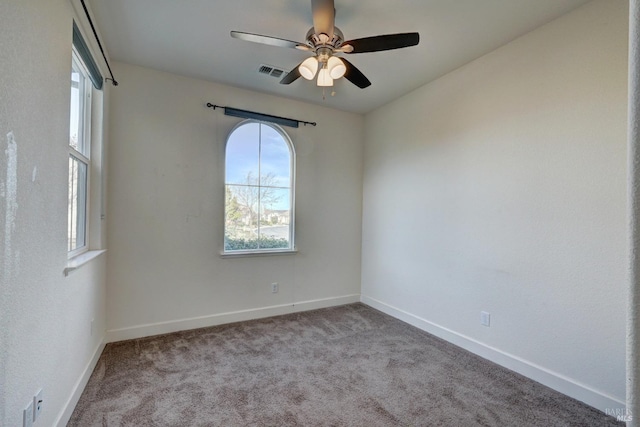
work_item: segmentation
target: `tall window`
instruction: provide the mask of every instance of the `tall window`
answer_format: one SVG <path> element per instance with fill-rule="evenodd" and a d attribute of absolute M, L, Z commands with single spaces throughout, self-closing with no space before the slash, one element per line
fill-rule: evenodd
<path fill-rule="evenodd" d="M 295 156 L 292 143 L 286 134 L 278 126 L 254 121 L 245 121 L 233 130 L 227 139 L 225 161 L 225 224 L 224 253 L 253 252 L 273 252 L 294 250 L 294 217 L 293 213 Z"/>
<path fill-rule="evenodd" d="M 89 168 L 90 161 L 91 85 L 87 71 L 85 66 L 74 50 L 72 58 L 70 115 L 69 149 L 68 226 L 68 249 L 70 256 L 83 252 L 87 247 L 87 215 Z"/>

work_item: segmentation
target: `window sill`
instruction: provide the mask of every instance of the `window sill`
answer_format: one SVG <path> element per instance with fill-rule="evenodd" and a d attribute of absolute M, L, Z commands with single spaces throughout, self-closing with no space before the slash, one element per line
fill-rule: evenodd
<path fill-rule="evenodd" d="M 67 266 L 63 271 L 64 275 L 67 276 L 74 271 L 106 252 L 106 250 L 90 250 L 68 260 Z"/>
<path fill-rule="evenodd" d="M 220 255 L 221 258 L 233 258 L 252 257 L 273 256 L 294 255 L 299 252 L 295 249 L 294 250 L 264 251 L 246 251 L 226 252 L 222 252 Z"/>

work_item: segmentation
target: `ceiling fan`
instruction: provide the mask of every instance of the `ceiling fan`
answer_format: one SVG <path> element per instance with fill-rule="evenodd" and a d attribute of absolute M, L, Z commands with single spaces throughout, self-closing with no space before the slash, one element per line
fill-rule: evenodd
<path fill-rule="evenodd" d="M 414 46 L 419 43 L 419 36 L 418 32 L 381 35 L 345 41 L 342 31 L 334 25 L 335 21 L 335 13 L 334 0 L 311 0 L 313 21 L 313 26 L 307 33 L 305 43 L 268 36 L 236 31 L 231 31 L 231 36 L 237 39 L 280 47 L 293 48 L 314 54 L 303 61 L 286 75 L 279 83 L 288 85 L 301 77 L 311 81 L 317 75 L 317 86 L 333 86 L 333 81 L 344 76 L 348 80 L 363 90 L 372 84 L 363 73 L 347 60 L 336 55 L 341 54 L 352 54 L 382 51 Z"/>

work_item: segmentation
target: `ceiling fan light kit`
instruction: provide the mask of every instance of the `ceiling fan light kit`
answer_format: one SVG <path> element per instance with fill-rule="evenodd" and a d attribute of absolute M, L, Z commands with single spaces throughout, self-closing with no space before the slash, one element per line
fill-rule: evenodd
<path fill-rule="evenodd" d="M 339 57 L 333 56 L 329 58 L 327 64 L 327 68 L 332 79 L 338 79 L 344 76 L 346 72 L 346 67 L 343 61 Z"/>
<path fill-rule="evenodd" d="M 306 59 L 298 67 L 298 71 L 302 77 L 308 80 L 313 80 L 318 70 L 318 66 L 322 65 L 319 74 L 318 72 L 317 86 L 324 87 L 329 86 L 333 86 L 333 81 L 344 76 L 346 72 L 346 67 L 343 61 L 339 58 L 335 56 L 331 56 L 325 63 L 320 63 L 315 56 Z"/>
<path fill-rule="evenodd" d="M 333 81 L 344 77 L 352 83 L 363 89 L 372 84 L 355 66 L 345 59 L 339 58 L 336 54 L 352 54 L 382 51 L 414 46 L 419 43 L 419 33 L 406 33 L 381 35 L 345 41 L 342 31 L 335 26 L 335 13 L 334 0 L 311 0 L 313 22 L 313 26 L 306 34 L 306 43 L 297 42 L 268 36 L 235 31 L 231 31 L 231 36 L 243 40 L 280 47 L 294 48 L 315 55 L 303 61 L 284 77 L 279 83 L 287 85 L 301 77 L 311 81 L 318 74 L 317 85 L 322 87 L 333 86 Z"/>
<path fill-rule="evenodd" d="M 333 86 L 333 80 L 334 80 L 330 75 L 330 71 L 326 68 L 322 68 L 318 74 L 317 85 L 321 87 L 326 87 Z"/>
<path fill-rule="evenodd" d="M 298 70 L 303 78 L 307 80 L 312 80 L 315 76 L 317 72 L 319 63 L 315 57 L 308 58 L 299 65 Z"/>

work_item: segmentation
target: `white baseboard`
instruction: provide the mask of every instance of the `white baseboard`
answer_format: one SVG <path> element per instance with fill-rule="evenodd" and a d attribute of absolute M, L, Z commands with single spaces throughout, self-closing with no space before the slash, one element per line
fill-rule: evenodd
<path fill-rule="evenodd" d="M 359 302 L 361 298 L 359 294 L 300 302 L 288 304 L 251 309 L 170 321 L 147 324 L 107 331 L 107 342 L 113 342 L 150 336 L 223 324 L 256 319 L 298 312 Z"/>
<path fill-rule="evenodd" d="M 74 410 L 78 402 L 103 351 L 106 344 L 104 338 L 103 338 L 96 348 L 92 356 L 74 387 L 70 396 L 54 423 L 54 426 L 61 427 L 65 427 L 69 421 Z"/>
<path fill-rule="evenodd" d="M 544 385 L 605 412 L 611 413 L 611 409 L 625 408 L 625 401 L 608 395 L 556 372 L 552 371 L 528 361 L 490 346 L 466 336 L 370 297 L 362 295 L 361 302 L 438 337 L 488 360 L 527 377 Z"/>

